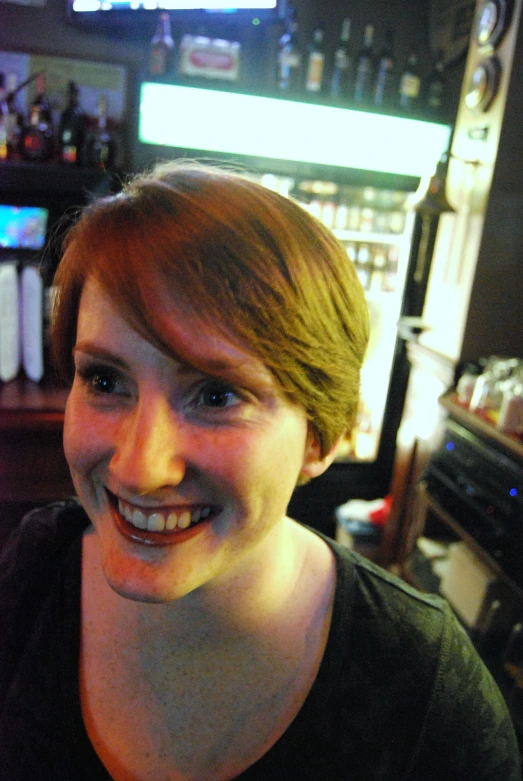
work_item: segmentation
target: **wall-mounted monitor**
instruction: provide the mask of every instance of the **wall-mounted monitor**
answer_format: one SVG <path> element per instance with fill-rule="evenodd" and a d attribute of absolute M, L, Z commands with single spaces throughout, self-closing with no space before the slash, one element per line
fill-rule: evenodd
<path fill-rule="evenodd" d="M 0 204 L 0 248 L 4 250 L 28 250 L 37 251 L 43 249 L 46 239 L 49 213 L 46 208 L 27 206 L 6 205 Z"/>

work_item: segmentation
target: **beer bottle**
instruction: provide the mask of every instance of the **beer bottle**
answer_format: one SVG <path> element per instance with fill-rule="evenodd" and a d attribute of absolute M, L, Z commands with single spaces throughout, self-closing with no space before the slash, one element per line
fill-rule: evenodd
<path fill-rule="evenodd" d="M 149 74 L 153 76 L 159 76 L 167 74 L 174 70 L 174 42 L 171 34 L 170 19 L 168 12 L 161 12 L 156 31 L 151 40 L 149 56 Z"/>
<path fill-rule="evenodd" d="M 411 49 L 407 59 L 405 67 L 401 75 L 399 85 L 399 107 L 411 113 L 415 113 L 419 107 L 421 83 L 418 66 L 418 57 L 415 49 Z"/>
<path fill-rule="evenodd" d="M 36 95 L 31 105 L 29 113 L 29 121 L 23 132 L 22 145 L 22 152 L 25 160 L 42 161 L 51 159 L 53 155 L 54 140 L 51 113 L 50 107 L 45 92 L 46 88 L 45 75 L 41 72 L 36 79 Z"/>
<path fill-rule="evenodd" d="M 89 135 L 86 146 L 86 153 L 87 165 L 94 168 L 109 169 L 114 165 L 116 150 L 115 141 L 108 128 L 107 105 L 107 96 L 103 94 L 99 96 L 97 115 L 97 125 L 93 132 Z"/>
<path fill-rule="evenodd" d="M 292 8 L 289 13 L 285 31 L 279 40 L 277 62 L 277 85 L 279 89 L 291 92 L 295 92 L 299 91 L 302 85 L 302 61 L 300 49 L 298 43 L 298 21 L 296 11 Z"/>
<path fill-rule="evenodd" d="M 79 89 L 75 82 L 70 81 L 68 85 L 68 97 L 66 107 L 61 117 L 59 129 L 59 141 L 60 161 L 67 164 L 76 165 L 80 164 L 82 158 L 83 152 L 85 133 L 85 117 L 79 105 Z"/>
<path fill-rule="evenodd" d="M 324 34 L 323 27 L 317 23 L 313 33 L 312 42 L 310 46 L 307 67 L 306 82 L 305 86 L 307 91 L 317 92 L 321 91 L 323 83 L 325 55 L 323 45 Z"/>
<path fill-rule="evenodd" d="M 394 33 L 389 27 L 385 32 L 384 43 L 379 58 L 378 63 L 377 74 L 374 91 L 374 101 L 375 105 L 386 108 L 394 105 L 394 85 L 393 81 L 394 65 Z"/>
<path fill-rule="evenodd" d="M 330 95 L 334 98 L 344 98 L 348 97 L 352 80 L 352 68 L 353 64 L 349 44 L 351 28 L 351 20 L 347 17 L 343 20 L 339 43 L 334 55 L 334 59 L 330 89 Z"/>
<path fill-rule="evenodd" d="M 358 56 L 356 67 L 354 94 L 354 100 L 359 103 L 368 103 L 371 99 L 375 68 L 373 46 L 374 48 L 374 25 L 368 24 L 365 28 L 363 45 Z"/>

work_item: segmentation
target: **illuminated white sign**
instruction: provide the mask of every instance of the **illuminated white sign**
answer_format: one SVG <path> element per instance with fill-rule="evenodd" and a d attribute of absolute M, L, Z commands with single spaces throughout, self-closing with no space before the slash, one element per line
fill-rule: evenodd
<path fill-rule="evenodd" d="M 294 101 L 150 82 L 141 84 L 138 137 L 141 143 L 175 148 L 294 161 L 420 177 L 433 172 L 450 139 L 450 127 L 442 124 Z"/>

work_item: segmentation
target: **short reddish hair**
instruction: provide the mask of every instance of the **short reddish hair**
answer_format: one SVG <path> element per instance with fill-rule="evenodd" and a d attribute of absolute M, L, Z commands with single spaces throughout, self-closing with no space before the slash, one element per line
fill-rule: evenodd
<path fill-rule="evenodd" d="M 146 338 L 168 354 L 171 346 L 153 324 L 151 294 L 159 283 L 201 320 L 247 346 L 271 370 L 288 398 L 302 405 L 320 441 L 324 455 L 354 420 L 358 404 L 360 371 L 368 339 L 368 312 L 363 290 L 345 250 L 331 232 L 296 203 L 240 175 L 216 167 L 176 161 L 132 179 L 118 195 L 97 200 L 87 208 L 65 239 L 63 257 L 55 276 L 57 292 L 52 325 L 52 344 L 56 362 L 64 377 L 71 381 L 74 371 L 72 357 L 80 299 L 86 279 L 94 276 L 128 322 Z"/>

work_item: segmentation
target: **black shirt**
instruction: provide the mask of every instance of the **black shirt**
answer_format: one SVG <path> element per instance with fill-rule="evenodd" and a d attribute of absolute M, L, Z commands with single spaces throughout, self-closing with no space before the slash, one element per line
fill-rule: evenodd
<path fill-rule="evenodd" d="M 237 778 L 247 781 L 463 781 L 521 781 L 517 744 L 509 715 L 497 687 L 445 602 L 438 597 L 423 595 L 356 554 L 325 538 L 337 556 L 337 582 L 331 629 L 324 657 L 313 687 L 292 724 L 267 754 Z M 90 743 L 82 721 L 78 678 L 79 656 L 82 534 L 90 523 L 78 503 L 74 500 L 32 512 L 12 535 L 0 556 L 0 781 L 108 781 L 109 776 Z"/>

